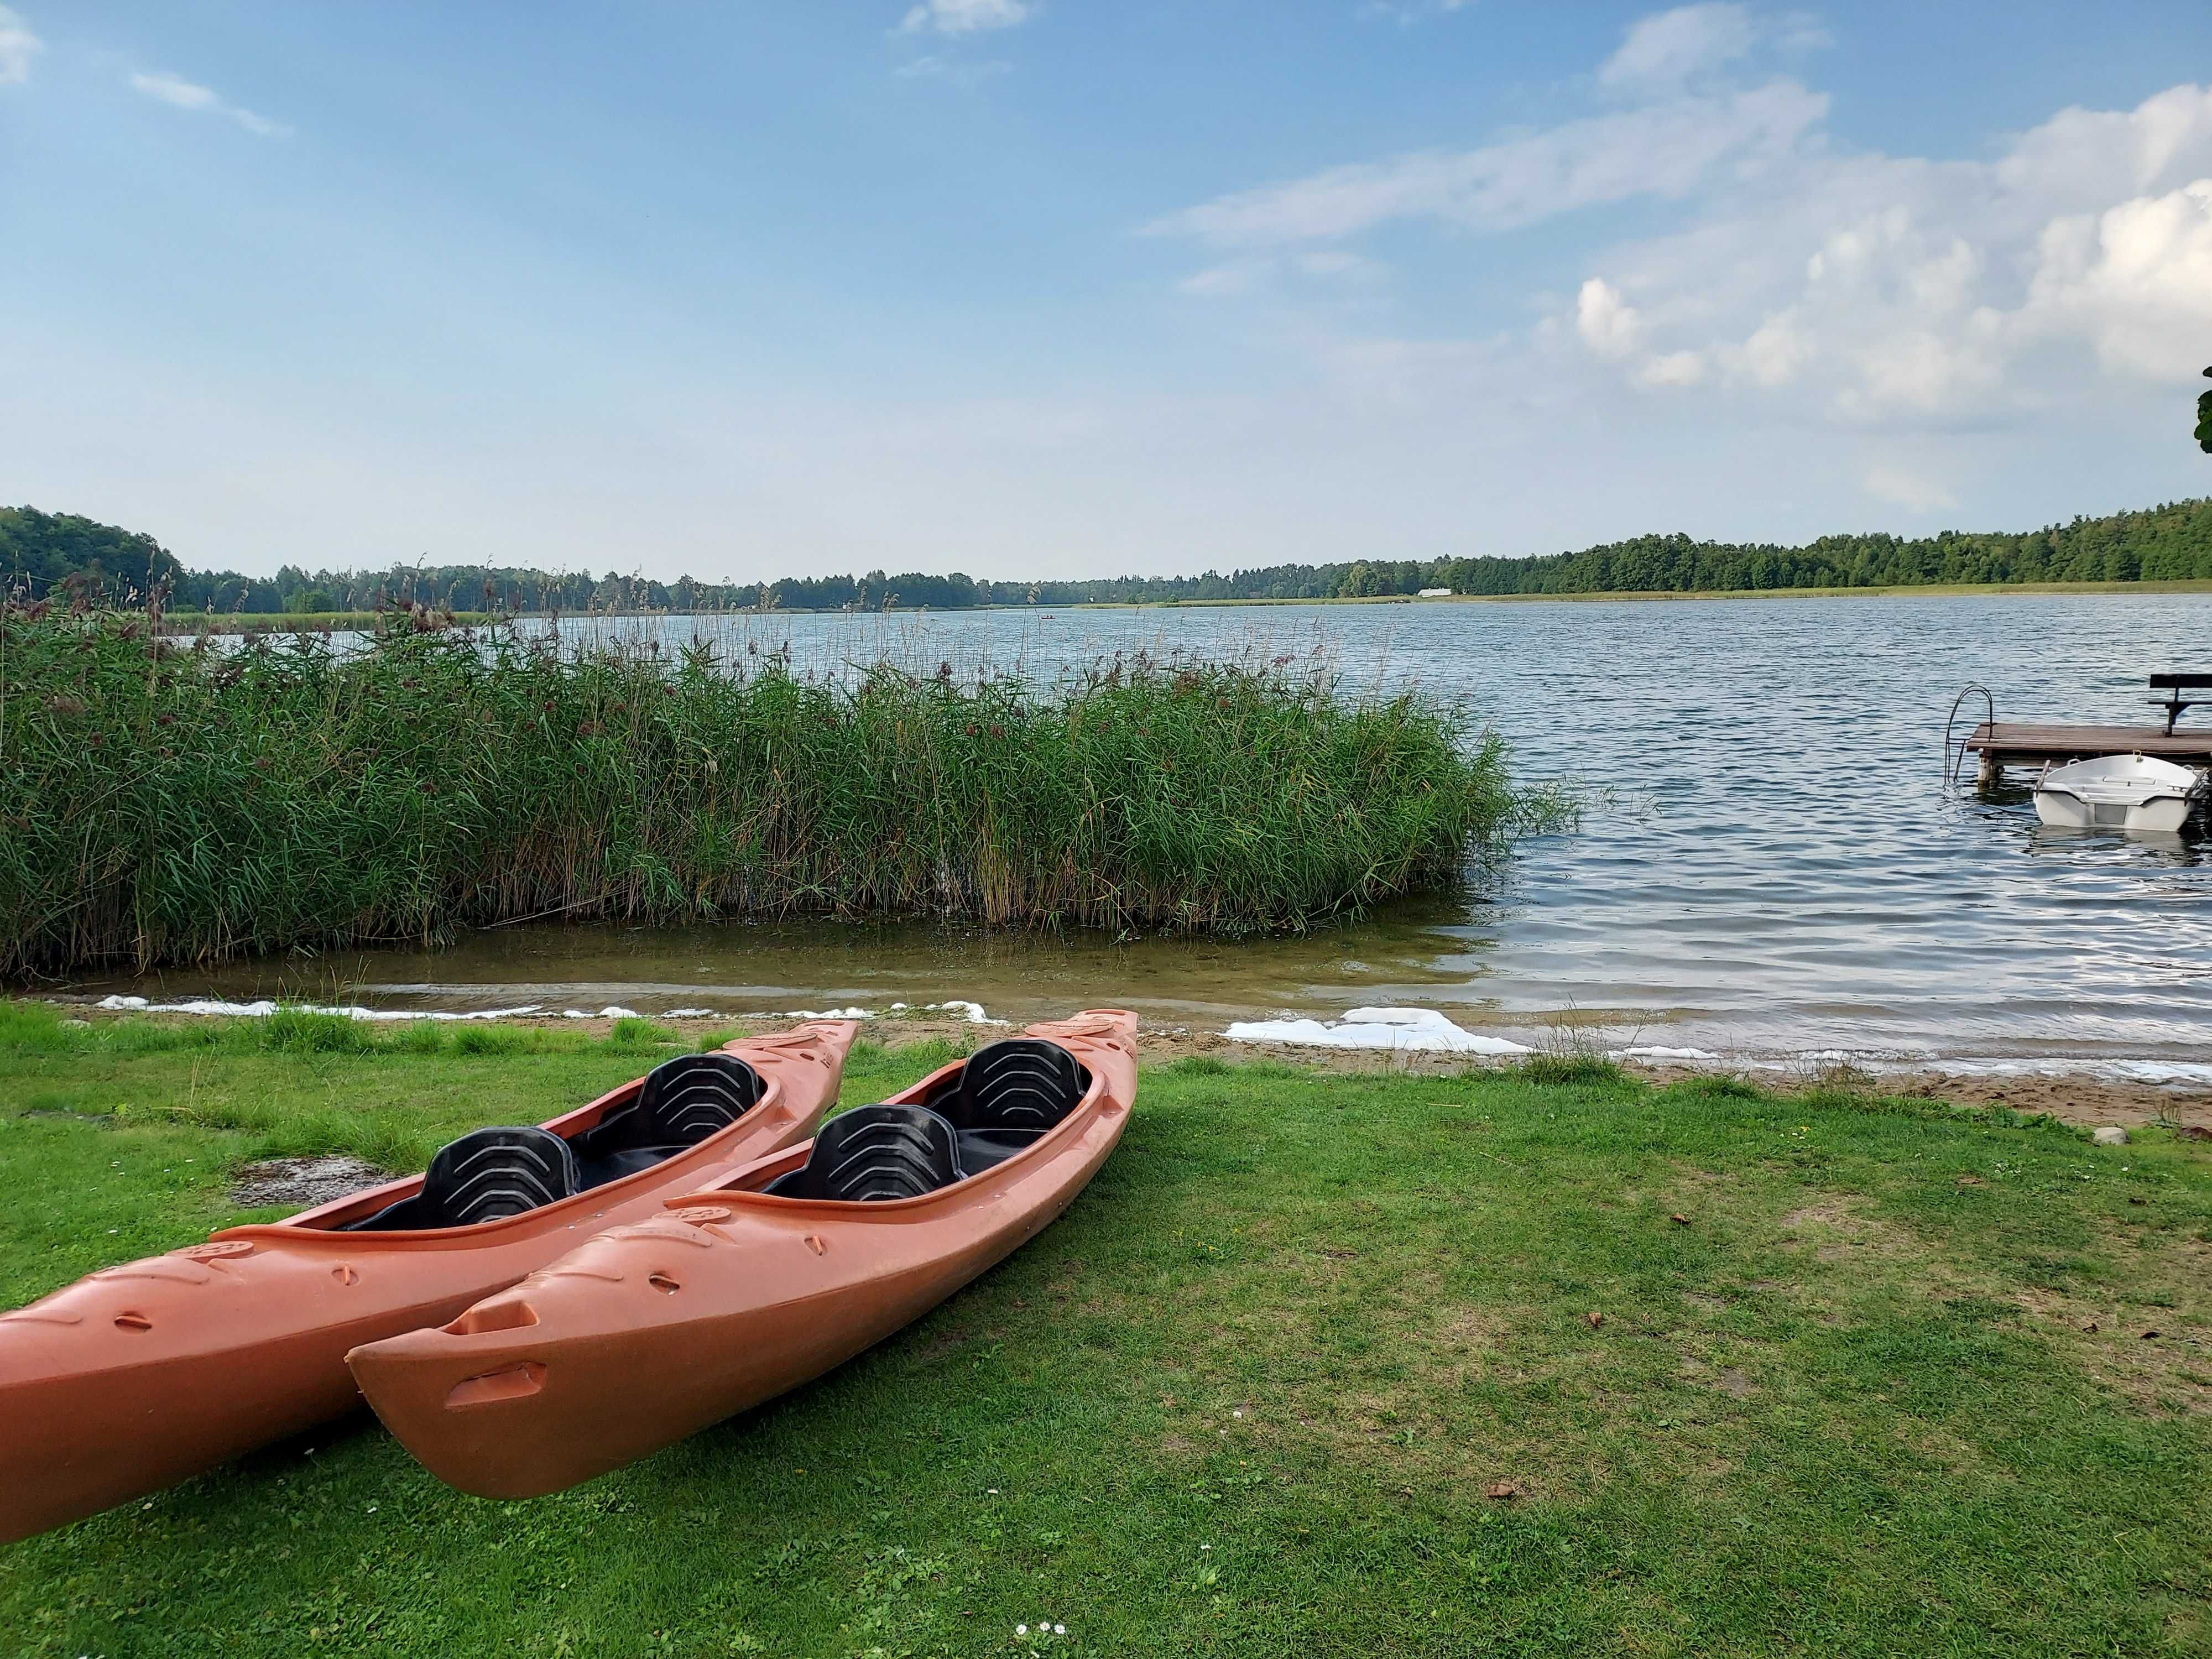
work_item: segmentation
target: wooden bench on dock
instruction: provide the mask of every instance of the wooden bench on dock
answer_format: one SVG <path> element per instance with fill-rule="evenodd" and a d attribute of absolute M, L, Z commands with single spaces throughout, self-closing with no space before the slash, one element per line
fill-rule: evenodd
<path fill-rule="evenodd" d="M 2153 690 L 2164 690 L 2170 694 L 2166 697 L 2151 699 L 2152 705 L 2166 709 L 2166 733 L 2172 736 L 2179 715 L 2196 704 L 2183 695 L 2190 690 L 2212 690 L 2212 673 L 2177 672 L 2151 674 L 2149 683 Z"/>
<path fill-rule="evenodd" d="M 1984 786 L 1995 783 L 2006 766 L 2063 763 L 2103 756 L 2136 754 L 2196 767 L 2212 767 L 2212 728 L 2177 730 L 2179 717 L 2198 702 L 2184 695 L 2191 690 L 2212 690 L 2212 672 L 2174 672 L 2151 675 L 2150 688 L 2170 694 L 2149 701 L 2167 712 L 2165 727 L 2045 724 L 1984 721 L 1964 743 L 1965 750 L 1980 754 L 1979 780 Z"/>

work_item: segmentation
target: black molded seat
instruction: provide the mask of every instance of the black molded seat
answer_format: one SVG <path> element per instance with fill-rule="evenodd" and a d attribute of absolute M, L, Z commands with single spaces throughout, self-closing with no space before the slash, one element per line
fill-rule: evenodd
<path fill-rule="evenodd" d="M 352 1225 L 348 1231 L 408 1231 L 468 1225 L 516 1215 L 573 1195 L 585 1188 L 578 1162 L 568 1142 L 546 1129 L 533 1126 L 487 1127 L 471 1132 L 446 1145 L 432 1159 L 417 1194 Z"/>
<path fill-rule="evenodd" d="M 665 1062 L 649 1073 L 630 1112 L 637 1117 L 636 1144 L 691 1146 L 732 1123 L 758 1103 L 766 1087 L 757 1070 L 735 1054 L 715 1051 L 678 1057 Z"/>
<path fill-rule="evenodd" d="M 1013 1038 L 985 1046 L 969 1059 L 957 1086 L 939 1105 L 955 1128 L 964 1169 L 973 1175 L 1013 1156 L 1061 1121 L 1082 1099 L 1091 1085 L 1090 1073 L 1065 1049 L 1037 1038 Z"/>
<path fill-rule="evenodd" d="M 922 1106 L 879 1104 L 855 1108 L 823 1124 L 805 1164 L 768 1186 L 766 1192 L 781 1196 L 843 1201 L 878 1201 L 918 1197 L 964 1178 L 958 1139 L 952 1125 L 939 1113 Z"/>
<path fill-rule="evenodd" d="M 756 1070 L 738 1056 L 719 1051 L 678 1057 L 658 1066 L 647 1077 L 635 1100 L 569 1141 L 580 1160 L 584 1187 L 596 1187 L 644 1170 L 728 1127 L 759 1102 L 766 1086 Z"/>
<path fill-rule="evenodd" d="M 958 1130 L 1044 1132 L 1057 1125 L 1080 1101 L 1090 1086 L 1090 1073 L 1065 1048 L 1037 1038 L 1012 1038 L 985 1046 L 970 1057 L 945 1113 Z"/>
<path fill-rule="evenodd" d="M 766 1085 L 755 1068 L 734 1054 L 719 1051 L 681 1056 L 664 1063 L 647 1075 L 635 1101 L 569 1140 L 537 1126 L 476 1130 L 447 1145 L 433 1158 L 420 1192 L 347 1227 L 345 1231 L 397 1231 L 468 1224 L 518 1213 L 652 1167 L 734 1122 L 761 1099 Z"/>
<path fill-rule="evenodd" d="M 683 1056 L 664 1062 L 647 1075 L 635 1100 L 572 1139 L 579 1157 L 590 1161 L 645 1149 L 678 1149 L 694 1145 L 734 1121 L 759 1101 L 766 1087 L 756 1070 L 735 1054 L 712 1052 Z"/>

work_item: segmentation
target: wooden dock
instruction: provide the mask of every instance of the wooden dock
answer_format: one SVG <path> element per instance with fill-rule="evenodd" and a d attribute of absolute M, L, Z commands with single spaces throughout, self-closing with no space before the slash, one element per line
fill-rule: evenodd
<path fill-rule="evenodd" d="M 2212 767 L 2212 729 L 2167 732 L 2160 726 L 2081 726 L 1984 721 L 1978 726 L 1964 744 L 1966 750 L 1981 755 L 1979 775 L 1983 783 L 1993 783 L 2004 767 L 2068 762 L 2103 756 L 2136 754 L 2196 767 Z"/>

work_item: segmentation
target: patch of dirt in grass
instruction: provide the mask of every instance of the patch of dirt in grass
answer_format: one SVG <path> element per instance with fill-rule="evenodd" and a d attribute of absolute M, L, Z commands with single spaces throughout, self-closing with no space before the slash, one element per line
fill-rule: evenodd
<path fill-rule="evenodd" d="M 1796 1236 L 1818 1228 L 1854 1234 L 1868 1224 L 1852 1210 L 1858 1200 L 1849 1195 L 1839 1195 L 1790 1211 L 1780 1218 L 1783 1227 L 1789 1233 Z"/>
<path fill-rule="evenodd" d="M 235 1173 L 231 1194 L 234 1202 L 244 1207 L 289 1205 L 302 1208 L 313 1207 L 395 1178 L 392 1175 L 360 1159 L 343 1155 L 275 1158 L 243 1166 Z"/>
<path fill-rule="evenodd" d="M 913 1358 L 920 1362 L 927 1363 L 966 1345 L 975 1334 L 965 1326 L 960 1325 L 935 1332 L 916 1344 L 912 1350 Z"/>
<path fill-rule="evenodd" d="M 1832 1264 L 1850 1258 L 1856 1252 L 1893 1243 L 1885 1237 L 1887 1230 L 1861 1212 L 1863 1200 L 1846 1195 L 1834 1195 L 1790 1211 L 1779 1219 L 1784 1243 L 1812 1244 L 1817 1260 Z"/>
<path fill-rule="evenodd" d="M 1758 1387 L 1748 1373 L 1738 1366 L 1728 1365 L 1716 1366 L 1693 1354 L 1684 1357 L 1680 1368 L 1682 1376 L 1697 1386 L 1717 1390 L 1741 1401 L 1758 1392 Z"/>
<path fill-rule="evenodd" d="M 1437 1346 L 1449 1352 L 1496 1351 L 1507 1327 L 1504 1319 L 1492 1311 L 1470 1307 L 1446 1310 L 1437 1329 Z"/>
<path fill-rule="evenodd" d="M 2176 1411 L 2191 1415 L 2212 1414 L 2212 1354 L 2208 1354 L 2205 1327 L 2195 1310 L 2204 1304 L 2204 1264 L 2195 1251 L 2179 1249 L 2165 1253 L 2179 1259 L 2160 1264 L 2177 1268 L 2182 1305 L 2160 1307 L 2025 1285 L 2014 1291 L 2013 1300 L 2029 1316 L 2030 1324 L 2093 1380 L 2148 1413 Z M 2131 1274 L 2146 1289 L 2150 1282 L 2138 1273 Z"/>

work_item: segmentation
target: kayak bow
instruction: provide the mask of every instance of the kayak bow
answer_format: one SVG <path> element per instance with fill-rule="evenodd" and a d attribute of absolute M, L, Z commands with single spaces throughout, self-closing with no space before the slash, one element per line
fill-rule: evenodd
<path fill-rule="evenodd" d="M 343 1357 L 357 1346 L 447 1319 L 602 1231 L 660 1213 L 666 1196 L 709 1184 L 811 1134 L 836 1094 L 855 1024 L 835 1020 L 732 1044 L 713 1054 L 682 1056 L 580 1108 L 533 1128 L 477 1130 L 443 1150 L 427 1172 L 365 1190 L 273 1224 L 236 1226 L 174 1252 L 103 1269 L 0 1319 L 0 1542 L 13 1541 L 169 1485 L 344 1413 L 360 1400 Z"/>

